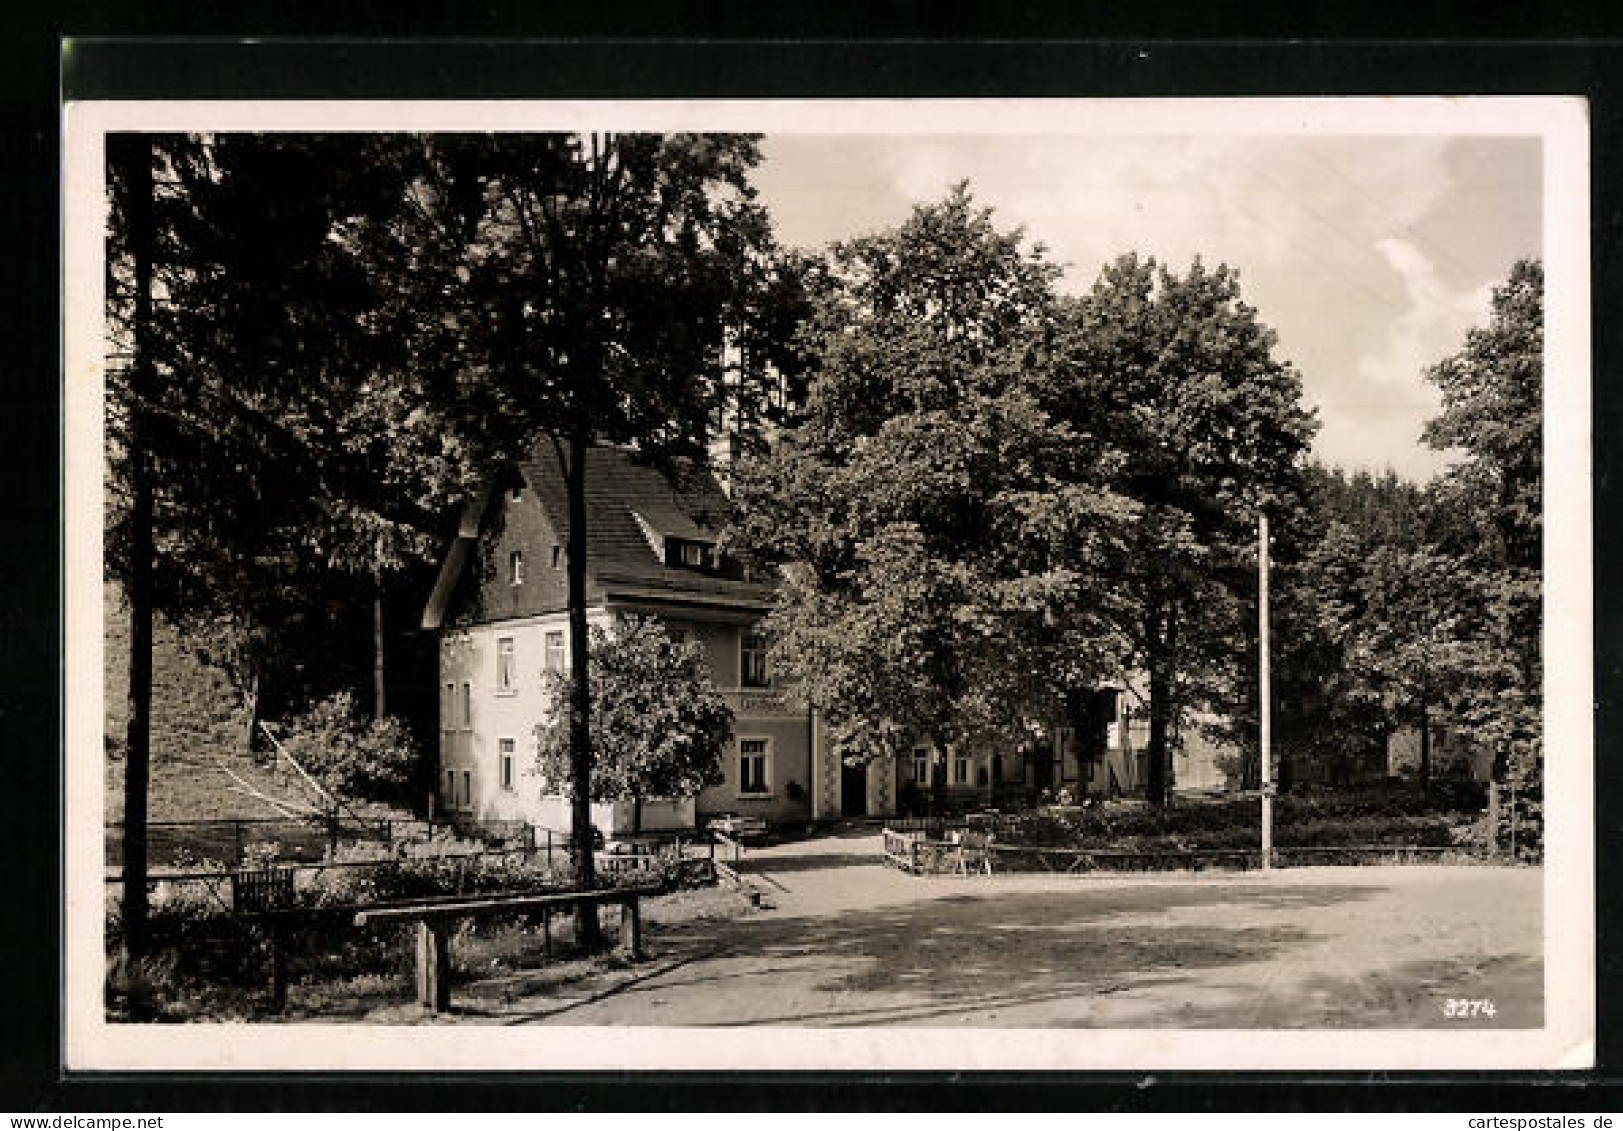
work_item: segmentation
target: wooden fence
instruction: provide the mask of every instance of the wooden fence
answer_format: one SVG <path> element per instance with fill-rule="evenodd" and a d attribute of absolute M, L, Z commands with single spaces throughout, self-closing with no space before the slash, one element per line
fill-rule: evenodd
<path fill-rule="evenodd" d="M 1031 846 L 983 841 L 976 837 L 974 855 L 990 859 L 991 871 L 1072 874 L 1255 869 L 1261 867 L 1261 848 L 1193 849 L 1104 849 Z M 1468 845 L 1426 846 L 1403 844 L 1351 844 L 1324 846 L 1275 846 L 1273 863 L 1278 867 L 1378 863 L 1468 863 L 1487 859 L 1482 852 Z M 916 830 L 885 828 L 882 838 L 885 863 L 913 874 L 928 875 L 965 870 L 963 835 L 936 839 Z"/>
<path fill-rule="evenodd" d="M 550 860 L 554 850 L 554 834 L 521 821 L 485 821 L 439 818 L 434 820 L 406 818 L 356 819 L 319 815 L 296 818 L 268 818 L 154 822 L 148 824 L 148 865 L 166 868 L 208 862 L 236 868 L 257 850 L 284 862 L 316 863 L 330 858 L 339 846 L 354 843 L 400 844 L 452 839 L 476 841 L 494 848 L 520 848 L 544 851 Z M 110 868 L 123 863 L 123 824 L 110 822 L 104 829 L 104 858 Z"/>

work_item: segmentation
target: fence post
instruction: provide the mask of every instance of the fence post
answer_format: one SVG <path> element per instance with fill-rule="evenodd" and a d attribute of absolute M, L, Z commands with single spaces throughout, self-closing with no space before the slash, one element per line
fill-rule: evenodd
<path fill-rule="evenodd" d="M 270 972 L 270 1002 L 272 1011 L 279 1014 L 285 1011 L 287 991 L 286 958 L 282 942 L 281 933 L 274 915 L 269 920 Z"/>
<path fill-rule="evenodd" d="M 417 1001 L 425 1012 L 433 1014 L 446 1011 L 449 1007 L 449 978 L 450 968 L 449 933 L 445 924 L 430 918 L 424 918 L 417 923 L 416 968 Z"/>

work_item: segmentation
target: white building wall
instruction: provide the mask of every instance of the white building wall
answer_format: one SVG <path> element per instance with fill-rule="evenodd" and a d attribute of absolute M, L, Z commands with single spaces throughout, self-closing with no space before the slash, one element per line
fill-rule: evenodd
<path fill-rule="evenodd" d="M 520 820 L 561 833 L 570 825 L 567 798 L 548 790 L 535 768 L 533 729 L 549 709 L 542 690 L 547 634 L 561 631 L 566 664 L 569 644 L 567 613 L 562 612 L 445 630 L 440 645 L 440 758 L 436 782 L 436 811 L 485 820 Z M 742 715 L 735 720 L 735 737 L 723 757 L 724 783 L 694 798 L 645 800 L 642 815 L 643 830 L 690 828 L 706 814 L 749 811 L 776 821 L 802 820 L 810 807 L 815 772 L 806 754 L 808 722 L 804 712 L 788 711 L 780 714 Z M 740 677 L 740 627 L 736 624 L 660 617 L 667 631 L 701 647 L 713 684 L 725 694 L 737 694 Z M 772 739 L 775 787 L 769 797 L 740 796 L 737 785 L 738 738 L 761 737 Z M 634 822 L 630 802 L 593 806 L 593 822 L 609 837 L 629 832 Z M 498 686 L 500 640 L 513 640 L 514 672 L 511 692 Z M 501 788 L 500 755 L 503 738 L 513 742 L 514 771 L 512 789 Z M 588 609 L 589 625 L 607 625 L 613 614 L 609 609 Z M 464 722 L 459 711 L 466 684 L 470 717 Z M 455 776 L 450 789 L 445 778 L 448 771 Z M 464 795 L 464 782 L 471 784 L 471 797 Z"/>
<path fill-rule="evenodd" d="M 559 613 L 450 630 L 443 633 L 440 651 L 441 728 L 437 810 L 484 820 L 523 820 L 544 825 L 543 784 L 536 770 L 533 729 L 549 709 L 542 688 L 547 633 L 562 632 L 565 663 L 569 647 L 567 613 Z M 511 692 L 498 688 L 498 641 L 511 638 L 514 649 L 514 672 Z M 513 741 L 513 788 L 501 788 L 499 755 L 503 738 Z M 589 624 L 605 624 L 608 615 L 600 608 L 587 611 Z M 447 793 L 446 771 L 455 773 L 455 797 Z M 460 707 L 465 684 L 470 718 L 463 720 Z M 464 796 L 463 781 L 471 780 L 471 797 Z"/>

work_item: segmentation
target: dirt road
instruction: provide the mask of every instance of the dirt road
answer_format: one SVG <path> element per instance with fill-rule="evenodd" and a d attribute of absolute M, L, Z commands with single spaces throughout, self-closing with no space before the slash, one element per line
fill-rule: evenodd
<path fill-rule="evenodd" d="M 1273 873 L 1098 877 L 1012 875 L 919 878 L 880 865 L 877 837 L 825 837 L 751 853 L 743 865 L 774 906 L 740 919 L 657 925 L 649 929 L 649 962 L 554 990 L 472 1007 L 458 1020 L 509 1023 L 656 1025 L 920 1025 L 1246 1028 L 1536 1026 L 1541 1023 L 1540 871 L 1476 866 L 1291 869 Z M 1492 1000 L 1493 1014 L 1457 1020 L 1444 1015 L 1449 999 Z"/>

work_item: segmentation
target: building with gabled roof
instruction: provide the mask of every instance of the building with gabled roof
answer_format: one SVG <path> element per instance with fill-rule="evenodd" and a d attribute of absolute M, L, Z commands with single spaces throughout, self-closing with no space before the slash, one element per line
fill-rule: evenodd
<path fill-rule="evenodd" d="M 726 781 L 696 796 L 643 802 L 642 828 L 687 828 L 724 812 L 790 825 L 841 814 L 840 771 L 823 755 L 816 716 L 775 685 L 766 664 L 766 643 L 757 630 L 774 597 L 773 579 L 751 576 L 717 544 L 730 503 L 713 473 L 695 468 L 672 479 L 620 447 L 589 449 L 586 471 L 588 621 L 603 625 L 619 613 L 656 617 L 674 637 L 701 645 L 714 683 L 735 713 L 734 739 L 723 769 Z M 440 632 L 440 723 L 437 791 L 440 810 L 472 819 L 522 820 L 561 832 L 568 828 L 568 800 L 536 773 L 532 730 L 549 708 L 541 688 L 542 672 L 568 664 L 566 485 L 550 452 L 542 450 L 490 487 L 466 509 L 425 611 L 422 627 Z M 630 830 L 631 805 L 595 806 L 594 821 L 607 836 Z"/>

